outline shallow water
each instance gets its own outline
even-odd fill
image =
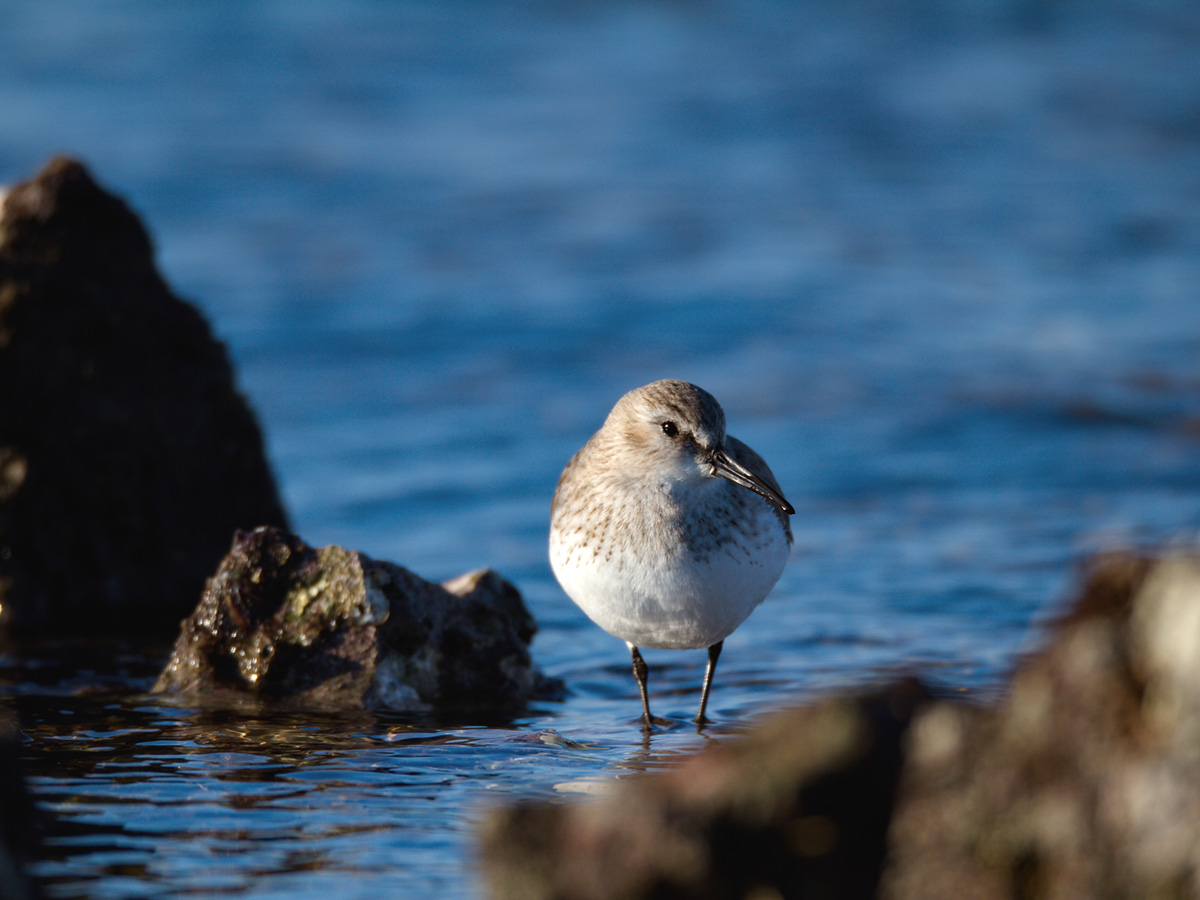
[[[0,182],[28,176],[54,151],[75,153],[146,218],[170,284],[203,309],[230,350],[261,422],[297,531],[312,544],[341,543],[438,579],[488,564],[519,584],[541,625],[534,656],[573,693],[511,722],[445,722],[374,715],[261,717],[180,709],[144,695],[160,658],[142,648],[71,655],[72,667],[6,660],[0,687],[23,716],[33,788],[54,817],[43,874],[54,897],[269,896],[477,896],[470,855],[472,818],[500,797],[602,790],[606,779],[660,764],[743,726],[761,712],[834,688],[916,669],[952,692],[989,692],[1069,592],[1081,559],[1110,545],[1196,542],[1200,496],[1200,13],[1177,3],[896,5],[871,2],[547,5],[326,2],[296,4],[0,3]],[[726,644],[704,736],[685,724],[643,741],[625,647],[589,624],[556,588],[544,554],[549,503],[559,470],[624,390],[664,376],[691,379],[721,399],[732,431],[768,459],[796,512],[794,557],[771,598]],[[647,652],[656,713],[684,720],[694,712],[704,653]]]

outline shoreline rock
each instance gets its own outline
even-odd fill
[[[123,633],[168,638],[190,609],[236,528],[288,522],[266,459],[256,417],[237,388],[228,356],[199,312],[173,294],[155,267],[153,245],[143,225],[123,201],[101,189],[79,162],[59,156],[31,180],[11,187],[0,205],[0,623],[10,635]]]
[[[1200,557],[1111,555],[1095,561],[1075,602],[1054,626],[1047,645],[1018,665],[1006,697],[986,709],[942,702],[922,712],[914,722],[891,835],[891,860],[879,896],[892,900],[955,898],[1057,900],[1080,897],[1135,898],[1200,898]]]
[[[425,581],[402,567],[335,546],[315,549],[280,529],[265,527],[238,533],[192,615],[183,622],[171,658],[154,687],[156,693],[180,694],[208,705],[252,701],[309,708],[377,708],[415,712],[436,709],[502,710],[519,708],[531,700],[561,697],[562,683],[544,676],[533,664],[528,648],[537,628],[517,589],[490,569],[468,574],[441,585]]]
[[[722,741],[670,771],[621,782],[612,794],[592,803],[524,801],[494,811],[481,827],[480,850],[487,887],[495,900],[791,897],[902,900],[1031,900],[1200,898],[1200,557],[1111,555],[1094,563],[1078,596],[1050,633],[1044,648],[1019,662],[1006,695],[989,705],[937,699],[904,682],[868,694],[831,698],[762,721],[747,734]]]
[[[36,900],[42,896],[41,888],[27,869],[40,850],[38,821],[39,813],[27,787],[20,759],[20,733],[15,721],[4,708],[0,706],[0,898],[7,900]]]

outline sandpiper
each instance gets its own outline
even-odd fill
[[[651,717],[647,691],[647,668],[638,648],[709,649],[697,720],[703,724],[712,680],[724,641],[766,597],[785,567],[792,539],[788,516],[794,513],[765,461],[747,445],[725,433],[725,414],[713,395],[685,381],[662,380],[628,392],[616,403],[603,425],[571,459],[559,479],[551,509],[550,556],[553,572],[567,595],[601,628],[625,641],[630,650],[646,728],[659,721]]]

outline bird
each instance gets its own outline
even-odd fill
[[[765,461],[745,443],[727,434],[723,408],[710,393],[689,382],[668,378],[631,390],[618,400],[600,428],[570,459],[558,480],[551,506],[549,553],[553,574],[568,597],[599,627],[627,643],[642,704],[644,729],[667,723],[651,716],[647,685],[648,668],[638,648],[707,649],[708,657],[696,722],[703,725],[716,666],[726,639],[770,593],[785,567],[793,540],[789,520],[794,511]]]

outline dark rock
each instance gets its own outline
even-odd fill
[[[533,666],[528,647],[537,627],[516,588],[492,571],[479,571],[440,585],[425,581],[402,567],[334,546],[316,549],[278,528],[263,528],[236,535],[231,549],[208,584],[194,613],[184,622],[171,659],[154,688],[155,692],[182,692],[204,703],[223,703],[248,699],[322,708],[382,707],[397,710],[516,708],[530,700],[561,695],[561,684],[544,676]]]
[[[835,699],[760,724],[745,738],[733,739],[684,763],[676,771],[618,784],[610,798],[584,806],[528,802],[495,812],[485,824],[482,844],[485,874],[495,898],[617,898],[880,897],[884,900],[1024,900],[1200,898],[1200,556],[1153,558],[1116,555],[1096,562],[1078,599],[1053,627],[1047,647],[1020,663],[1005,697],[987,706],[924,699],[910,686],[860,699]]]
[[[19,732],[13,720],[0,707],[0,900],[32,900],[42,895],[36,883],[29,874],[28,867],[35,855],[38,844],[36,837],[38,833],[35,806],[26,787],[20,760],[20,743]]]
[[[728,740],[686,761],[678,769],[620,782],[604,800],[576,805],[531,800],[494,812],[484,824],[481,853],[491,895],[496,898],[579,900],[697,898],[801,897],[846,900],[873,897],[881,869],[895,782],[901,765],[901,740],[914,709],[928,697],[918,684],[907,682],[867,695],[831,699],[808,708],[767,718],[748,735]]]
[[[1095,565],[1080,597],[1058,625],[1048,646],[1019,667],[1006,698],[996,708],[982,709],[941,703],[921,711],[910,730],[909,756],[891,834],[891,858],[880,895],[888,900],[956,898],[1047,900],[1074,898],[1200,898],[1200,558],[1153,559],[1113,556]]]
[[[254,416],[236,388],[229,359],[199,313],[173,295],[156,270],[150,238],[124,202],[100,189],[79,163],[58,157],[31,181],[13,187],[0,208],[0,612],[12,632],[144,632],[168,637],[191,608],[236,528],[286,523]]]

